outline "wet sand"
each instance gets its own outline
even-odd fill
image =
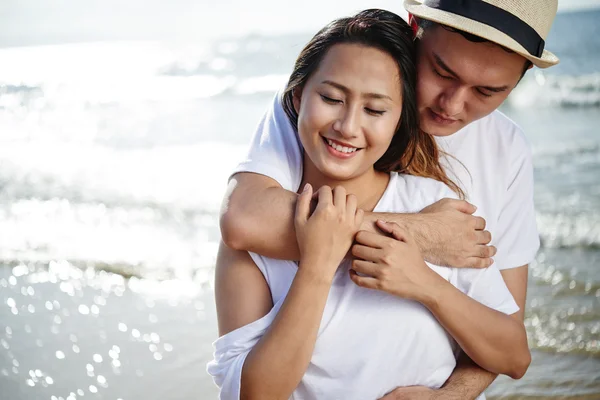
[[[11,273],[12,269],[5,266],[0,268],[0,386],[3,399],[73,399],[77,398],[118,399],[211,399],[217,397],[217,391],[205,369],[206,362],[212,357],[212,342],[217,335],[212,292],[188,284],[146,282],[135,279],[128,282],[120,275],[102,273],[78,274],[82,271],[68,267],[61,267],[52,272],[39,271],[16,277]]]
[[[205,283],[169,281],[161,282],[132,278],[128,280],[120,275],[76,268],[64,262],[29,267],[0,265],[0,386],[3,399],[137,399],[216,399],[219,393],[205,370],[206,363],[212,358],[212,343],[217,334],[212,288]],[[489,399],[600,399],[600,359],[586,355],[534,352],[533,363],[524,379],[517,381],[501,377],[488,391]]]

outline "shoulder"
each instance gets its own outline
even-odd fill
[[[499,110],[496,110],[487,116],[473,123],[471,129],[476,130],[479,136],[499,146],[510,149],[512,153],[518,152],[531,153],[531,146],[522,128],[515,122]]]

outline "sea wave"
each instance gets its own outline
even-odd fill
[[[590,140],[585,142],[571,142],[563,143],[565,142],[557,143],[555,147],[543,146],[538,146],[533,149],[533,154],[536,162],[541,158],[567,158],[570,160],[577,156],[588,155],[600,155],[600,143],[596,140]]]
[[[38,86],[32,86],[21,84],[0,84],[0,109],[5,110],[17,110],[22,107],[30,107],[33,103],[35,101],[44,97],[44,93],[42,87]]]
[[[570,297],[582,295],[588,295],[600,297],[600,280],[583,271],[572,266],[568,267],[563,265],[559,267],[553,264],[562,262],[558,259],[552,259],[552,263],[539,261],[545,257],[541,255],[530,266],[533,281],[537,287],[553,287],[552,297]],[[591,318],[581,318],[571,313],[567,316],[572,320],[581,319],[591,320],[596,319],[600,319],[600,313],[586,308],[584,314],[589,316],[592,311],[594,312]]]
[[[144,149],[122,150],[104,146],[73,143],[23,143],[6,144],[0,148],[0,194],[6,202],[20,199],[39,198],[43,199],[62,198],[69,200],[115,204],[159,204],[186,209],[200,209],[213,212],[217,211],[230,174],[238,160],[242,159],[247,146],[213,142],[206,142],[193,145],[160,147]]]
[[[68,82],[56,83],[42,82],[37,86],[6,84],[0,85],[0,107],[6,110],[15,110],[23,106],[27,107],[34,106],[37,110],[43,108],[49,110],[98,106],[110,104],[138,104],[142,102],[175,103],[209,98],[224,95],[241,96],[265,93],[271,94],[284,86],[288,78],[287,74],[265,74],[241,78],[234,75],[223,75],[205,74],[207,75],[175,76],[161,75],[157,76],[117,77],[119,78],[100,77],[82,82]],[[31,104],[31,100],[40,99],[44,102]]]
[[[89,267],[122,275],[158,279],[191,279],[202,269],[211,269],[214,265],[219,239],[218,216],[214,213],[172,209],[164,210],[147,207],[128,208],[124,207],[108,207],[104,204],[92,203],[74,203],[61,199],[42,200],[33,199],[17,201],[0,209],[0,262],[45,263],[55,260],[65,260],[81,267]]]
[[[572,215],[565,213],[557,212],[555,213],[538,213],[537,218],[538,226],[542,247],[547,248],[573,248],[593,250],[600,249],[600,214],[594,213],[584,213],[577,215]]]
[[[48,108],[63,108],[67,106],[90,106],[115,103],[164,102],[172,103],[206,98],[224,94],[243,95],[276,91],[286,82],[289,65],[286,58],[281,62],[281,47],[286,48],[285,43],[267,38],[245,38],[231,43],[224,42],[211,46],[205,43],[184,44],[151,42],[122,42],[84,43],[0,49],[0,57],[3,61],[0,67],[0,107],[7,109],[21,107],[24,98],[33,96],[42,97]],[[44,68],[36,68],[40,60],[44,60]],[[237,50],[231,54],[231,48]]]
[[[0,66],[0,107],[4,98],[40,87],[50,104],[56,99],[94,103],[147,101],[178,101],[209,97],[225,94],[242,95],[275,91],[285,84],[297,55],[308,38],[308,35],[287,35],[276,37],[250,35],[245,37],[208,43],[110,42],[68,44],[22,48],[0,49],[0,56],[4,62]],[[516,107],[600,107],[600,71],[581,75],[554,75],[550,72],[536,70],[527,74],[506,103]],[[37,68],[40,60],[44,60],[44,68]]]
[[[576,76],[562,75],[550,75],[537,70],[531,76],[527,76],[517,87],[511,95],[508,102],[511,106],[518,107],[545,107],[549,106],[568,107],[600,107],[600,72]]]
[[[536,260],[530,265],[531,279],[528,292],[528,305],[526,313],[525,324],[528,332],[530,347],[534,349],[550,352],[581,354],[600,358],[600,312],[595,305],[600,297],[600,282],[592,269],[587,265],[577,267],[572,264],[574,256],[572,252],[565,253],[562,260],[555,254],[550,254],[546,251],[539,254]],[[587,258],[588,264],[591,259]]]
[[[0,96],[8,94],[23,93],[29,93],[33,92],[40,91],[41,88],[37,86],[30,86],[21,84],[19,85],[8,84],[0,85]]]

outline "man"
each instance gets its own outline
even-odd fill
[[[523,324],[528,267],[539,247],[533,200],[533,172],[531,153],[523,134],[515,124],[496,110],[532,65],[544,68],[557,64],[559,59],[543,48],[557,9],[557,0],[427,0],[423,3],[406,0],[405,5],[418,38],[418,99],[421,127],[425,132],[434,136],[438,145],[446,154],[442,161],[449,176],[463,188],[470,203],[476,204],[478,217],[474,217],[475,207],[465,201],[443,200],[414,215],[369,215],[371,222],[379,218],[397,222],[415,237],[426,259],[433,263],[458,267],[486,267],[495,262],[521,310],[513,317]],[[298,256],[293,221],[296,192],[302,176],[302,154],[297,138],[283,111],[279,95],[259,126],[247,160],[241,164],[232,178],[224,205],[221,225],[224,241],[232,250],[222,246],[219,264],[236,257],[235,250],[246,250],[276,258],[293,259]],[[437,391],[426,388],[400,388],[388,395],[386,399],[415,398],[476,398],[497,376],[475,365],[462,355],[456,369],[443,387]],[[524,374],[525,366],[516,366],[511,376],[518,378]],[[459,310],[448,310],[453,318],[461,318]],[[451,305],[452,298],[445,299]]]

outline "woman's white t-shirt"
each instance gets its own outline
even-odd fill
[[[398,387],[418,385],[438,388],[445,382],[455,368],[457,344],[423,305],[379,291],[358,287],[349,277],[350,262],[346,260],[338,268],[329,295],[322,319],[314,352],[308,368],[300,384],[292,395],[292,399],[299,400],[335,399],[360,400],[378,399]],[[261,319],[221,337],[215,343],[215,357],[207,369],[221,390],[221,399],[239,399],[241,373],[245,357],[268,329],[286,296],[298,269],[295,262],[272,259],[251,253],[252,258],[263,274],[271,290],[274,306],[270,313]],[[464,269],[441,267],[428,264],[431,268],[461,291],[484,305],[507,314],[513,314],[519,309],[495,266],[485,269]],[[374,211],[383,212],[416,212],[442,198],[455,196],[444,184],[430,179],[392,173],[388,186]]]

